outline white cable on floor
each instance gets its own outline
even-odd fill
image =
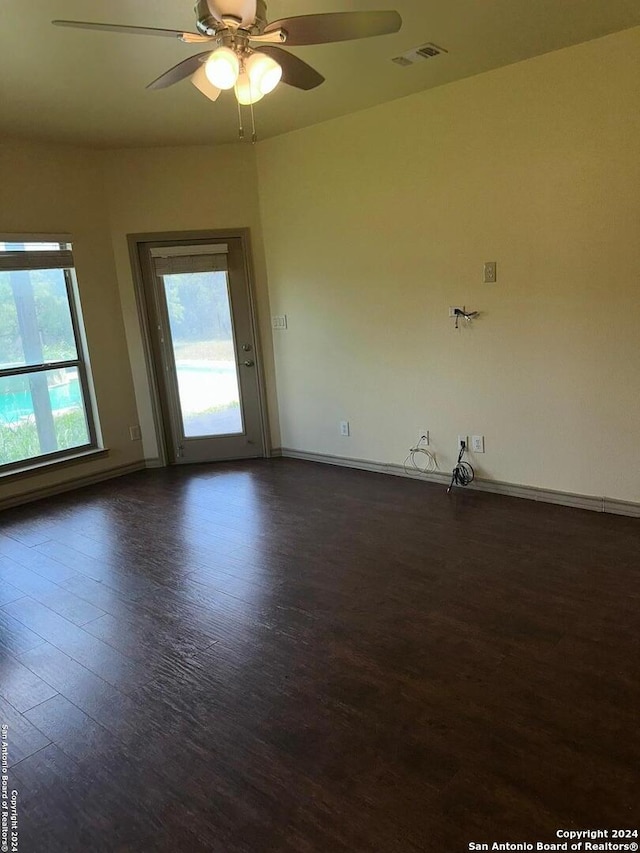
[[[425,436],[422,436],[416,446],[410,448],[409,453],[403,464],[405,473],[411,475],[415,473],[425,474],[438,470],[438,465],[436,457],[428,448],[424,446]],[[418,463],[418,454],[425,457],[422,468]]]

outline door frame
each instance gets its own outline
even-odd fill
[[[149,266],[146,248],[149,244],[177,245],[235,238],[240,240],[247,288],[252,332],[255,343],[255,355],[261,432],[265,458],[271,458],[271,447],[267,416],[266,391],[263,366],[262,349],[255,297],[250,228],[159,232],[127,234],[127,240],[140,328],[158,452],[158,465],[166,468],[169,464],[167,425],[164,420],[158,371],[160,367],[154,358],[150,326],[151,322],[147,305],[147,290],[144,282],[152,272]]]

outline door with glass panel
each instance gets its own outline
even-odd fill
[[[172,245],[150,245],[148,249],[151,275],[151,307],[157,369],[168,453],[170,463],[187,463],[264,456],[255,334],[241,238],[228,238],[223,241]]]

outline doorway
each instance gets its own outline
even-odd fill
[[[141,272],[151,366],[157,392],[157,406],[166,459],[170,465],[265,456],[258,352],[245,243],[241,234],[202,239],[163,239],[136,241]]]

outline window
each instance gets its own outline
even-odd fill
[[[0,237],[0,473],[35,464],[41,464],[97,447],[97,442],[88,387],[87,363],[82,340],[71,243],[66,242],[17,242],[18,238]]]

